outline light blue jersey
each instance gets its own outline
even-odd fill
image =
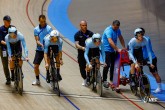
[[[98,46],[97,46],[93,43],[92,38],[88,38],[85,42],[86,45],[85,50],[84,56],[86,61],[88,65],[90,64],[88,56],[89,49],[92,48],[99,48],[101,50],[102,60],[103,58],[103,63],[105,63],[105,54],[103,42],[101,40],[101,44]]]
[[[133,54],[134,49],[138,49],[142,47],[146,46],[147,51],[148,53],[150,64],[152,64],[152,57],[148,42],[147,43],[147,39],[144,37],[143,36],[143,41],[141,42],[137,42],[137,39],[135,38],[133,38],[129,41],[128,46],[129,52],[128,50],[130,58],[134,63],[137,63]]]
[[[11,44],[14,43],[18,43],[16,42],[21,41],[21,43],[24,49],[24,53],[27,58],[28,56],[28,51],[24,37],[20,32],[17,32],[17,37],[14,39],[11,38],[9,34],[8,33],[5,37],[5,41],[7,46],[7,49],[9,57],[13,56],[12,55],[12,51],[11,49],[10,42]]]
[[[59,49],[59,51],[62,51],[62,47],[63,43],[62,39],[59,37],[57,42],[53,43],[55,42],[51,42],[50,38],[51,40],[51,36],[49,35],[47,35],[44,39],[44,53],[48,53],[48,47],[51,45],[58,45]]]
[[[43,44],[43,41],[44,37],[52,31],[52,28],[48,25],[46,25],[46,26],[42,28],[42,26],[41,28],[39,24],[38,26],[34,28],[34,36],[38,36],[39,38],[40,43]],[[44,49],[40,46],[38,44],[36,50],[40,51],[44,51]]]
[[[104,30],[102,38],[105,50],[104,48],[104,50],[108,52],[112,52],[116,51],[112,48],[114,47],[111,47],[110,42],[109,44],[108,38],[111,38],[115,44],[116,46],[117,44],[117,39],[120,35],[121,37],[121,33],[120,29],[116,30],[113,29],[112,26],[107,27],[105,30]]]
[[[153,51],[151,41],[149,36],[144,36],[148,42],[150,51],[151,51],[152,58],[153,60],[156,56]],[[146,46],[144,46],[143,49],[143,58],[145,59],[149,58]]]

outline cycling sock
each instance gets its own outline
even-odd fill
[[[158,84],[158,88],[161,89],[161,83],[156,83]]]
[[[36,76],[36,79],[39,80],[39,76],[40,75]]]
[[[57,74],[60,74],[60,68],[57,68]]]
[[[49,70],[45,70],[47,71],[47,75],[49,75]]]
[[[11,70],[11,74],[13,78],[14,76],[14,70]]]

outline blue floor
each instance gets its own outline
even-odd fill
[[[68,16],[68,8],[71,2],[71,0],[52,0],[52,1],[49,6],[48,9],[48,15],[49,19],[54,26],[55,26],[57,30],[59,30],[61,34],[69,39],[70,41],[74,42],[74,35],[78,30],[71,22]],[[157,85],[157,84],[153,76],[147,74],[149,78],[151,86],[151,91],[153,96],[157,97],[159,100],[164,101],[165,101],[165,84],[162,84],[162,88],[163,90],[162,92],[158,94],[154,94],[152,91],[156,89]],[[128,75],[129,67],[126,67],[125,72],[125,74],[126,72],[128,77]]]

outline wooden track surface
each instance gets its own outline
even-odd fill
[[[1,73],[0,82],[0,110],[31,110],[29,109],[38,110],[70,110],[77,109],[70,102],[74,103],[79,109],[86,110],[104,110],[108,109],[113,110],[124,110],[153,109],[161,110],[163,108],[155,104],[145,104],[139,101],[137,97],[130,95],[130,91],[128,87],[123,88],[123,95],[115,93],[110,90],[104,90],[104,96],[108,97],[110,98],[98,98],[97,94],[92,92],[89,88],[81,86],[82,80],[79,71],[78,65],[76,61],[77,51],[66,43],[64,43],[63,51],[64,66],[62,66],[61,71],[63,79],[60,83],[60,87],[62,92],[65,96],[58,97],[54,93],[51,88],[42,77],[40,77],[41,81],[41,86],[32,86],[32,81],[36,78],[33,71],[33,67],[26,62],[25,61],[23,67],[24,77],[25,75],[24,82],[24,91],[23,96],[13,92],[13,82],[10,86],[6,86],[2,68],[2,64],[0,62],[0,75]],[[41,9],[44,2],[44,0],[0,0],[0,14],[1,18],[0,22],[1,26],[3,23],[2,19],[4,15],[10,15],[12,19],[12,24],[16,26],[21,33],[25,36],[26,41],[29,51],[30,63],[32,64],[34,58],[35,50],[36,46],[33,34],[33,30],[34,26],[31,24],[38,25],[38,17],[41,13]],[[45,76],[44,60],[40,67],[41,75]],[[44,7],[44,12],[46,15],[47,6],[50,1],[48,0],[47,1]],[[129,97],[132,102],[128,101],[125,97]],[[48,19],[48,25],[50,23]],[[113,101],[112,98],[116,98]],[[27,17],[29,13],[29,18]],[[69,100],[72,102],[67,101]]]

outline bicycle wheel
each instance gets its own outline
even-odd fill
[[[132,86],[132,84],[130,84],[130,88],[133,94],[136,96],[137,94],[138,89],[137,84],[137,77],[135,77],[134,81],[135,79],[135,85]],[[129,76],[130,82],[131,83],[132,82],[132,78],[130,77]]]
[[[95,76],[93,68],[90,72],[90,77],[91,75],[90,80],[90,87],[93,91],[95,88],[94,84],[95,80]]]
[[[18,88],[18,81],[17,78],[18,80],[17,75],[18,71],[17,67],[15,67],[14,72],[14,87],[17,92]]]
[[[101,74],[99,70],[97,70],[97,74],[96,79],[97,77],[96,84],[96,88],[97,92],[101,98],[102,96],[102,78]]]
[[[21,67],[18,67],[17,69],[17,73],[18,87],[18,92],[21,96],[22,95],[23,89],[23,80]]]
[[[139,81],[140,97],[143,102],[148,102],[150,97],[150,83],[148,77],[144,74],[143,74]]]
[[[51,67],[51,75],[52,81],[53,91],[54,89],[56,93],[57,91],[57,95],[60,96],[60,91],[59,87],[58,80],[57,72],[55,67]]]

